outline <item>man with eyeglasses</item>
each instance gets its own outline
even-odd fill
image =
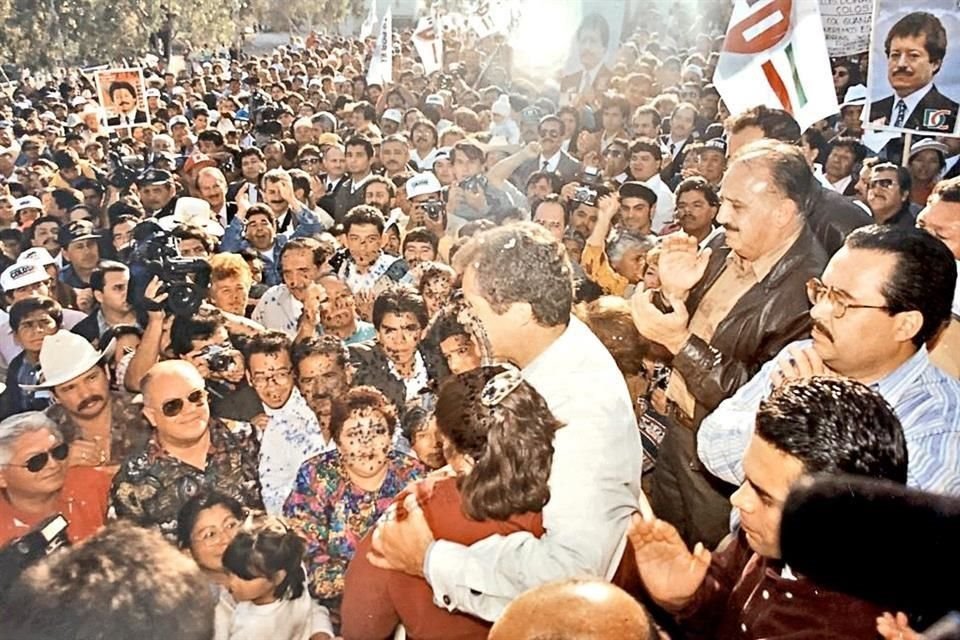
[[[514,171],[510,179],[519,188],[525,187],[530,176],[536,172],[548,172],[558,175],[564,183],[574,179],[579,174],[581,166],[577,160],[561,148],[564,132],[564,125],[559,117],[551,114],[540,119],[538,131],[540,152],[538,156],[527,160]]]
[[[957,275],[952,254],[947,246],[926,231],[898,226],[872,225],[850,233],[843,248],[833,256],[821,278],[810,279],[806,288],[811,303],[812,339],[793,342],[763,366],[757,374],[702,422],[698,437],[698,457],[713,475],[734,484],[744,481],[743,456],[753,431],[754,416],[761,401],[787,381],[822,376],[845,376],[868,385],[886,399],[902,423],[909,454],[908,485],[929,492],[960,495],[960,382],[931,364],[926,345],[950,318]]]
[[[105,524],[111,474],[89,467],[71,467],[68,463],[69,447],[56,424],[41,412],[25,412],[10,417],[0,422],[0,521],[0,547],[27,533],[45,519],[58,513],[63,514],[68,522],[66,534],[71,543],[77,543],[92,535]]]
[[[908,169],[889,163],[874,165],[869,178],[866,196],[866,201],[871,211],[874,221],[878,224],[900,226],[906,228],[910,228],[916,225],[916,217],[911,210],[910,195],[912,180]]]
[[[290,339],[281,332],[269,331],[254,336],[247,344],[247,379],[261,400],[267,419],[261,435],[259,473],[264,504],[267,512],[274,515],[281,515],[283,503],[293,488],[297,471],[304,461],[326,450],[329,444],[321,431],[317,418],[295,385]]]
[[[153,365],[142,381],[144,415],[155,431],[144,447],[127,458],[114,478],[110,493],[110,517],[126,518],[143,527],[157,527],[168,540],[176,542],[177,515],[188,499],[202,489],[213,489],[234,497],[248,508],[263,509],[258,469],[260,446],[255,435],[248,429],[230,430],[222,421],[211,417],[204,380],[192,364],[180,360],[168,360]]]
[[[627,140],[623,138],[618,138],[611,141],[602,152],[602,175],[605,180],[613,182],[619,185],[629,180],[629,176],[626,170],[629,162],[629,144]]]

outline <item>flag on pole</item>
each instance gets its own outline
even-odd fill
[[[731,113],[737,114],[760,104],[785,110],[792,114],[802,129],[839,111],[817,0],[735,0],[734,8],[713,81]]]
[[[417,26],[413,35],[413,42],[424,68],[425,73],[429,75],[443,68],[443,41],[440,26],[433,16],[419,18]]]
[[[372,0],[368,15],[367,16],[361,26],[359,36],[361,40],[363,40],[372,35],[375,28],[377,20],[376,15],[376,0]]]
[[[392,32],[392,14],[389,6],[381,22],[380,28],[367,76],[367,84],[382,84],[392,82],[393,53]]]

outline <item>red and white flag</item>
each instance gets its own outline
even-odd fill
[[[791,113],[802,129],[839,111],[817,0],[736,0],[713,82],[732,114],[736,114],[761,104],[769,107],[783,109]]]
[[[417,26],[413,35],[413,43],[424,67],[424,71],[428,75],[443,68],[443,44],[441,28],[438,22],[431,16],[419,18]]]

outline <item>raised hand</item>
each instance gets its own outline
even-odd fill
[[[771,377],[772,385],[777,388],[792,380],[803,380],[815,377],[838,377],[839,374],[827,366],[811,344],[804,347],[794,346],[788,347],[786,353],[779,358]]]
[[[699,542],[692,554],[687,548],[676,529],[668,523],[658,519],[646,520],[636,513],[632,518],[627,534],[633,549],[638,572],[648,592],[657,603],[669,610],[678,611],[688,603],[704,580],[711,561],[711,554]]]
[[[709,248],[700,251],[697,239],[683,232],[679,232],[665,237],[661,245],[661,252],[659,264],[659,272],[661,283],[661,288],[666,295],[684,299],[691,289],[703,278],[711,253]]]

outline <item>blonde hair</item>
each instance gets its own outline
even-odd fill
[[[233,253],[219,253],[209,257],[209,262],[211,269],[211,282],[237,277],[247,286],[252,286],[253,280],[251,269],[247,263],[241,255]]]

